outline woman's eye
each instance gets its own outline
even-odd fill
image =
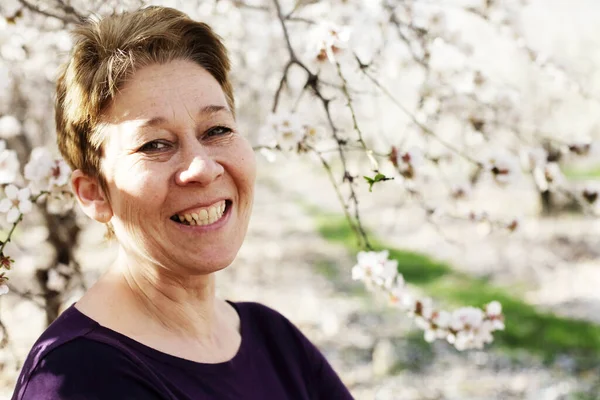
[[[139,150],[139,151],[146,152],[150,152],[159,151],[164,149],[168,147],[166,143],[159,141],[152,141],[143,145]]]
[[[208,137],[213,137],[224,136],[232,132],[232,129],[222,126],[218,126],[209,130],[206,135]]]

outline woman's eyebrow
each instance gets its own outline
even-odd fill
[[[209,105],[201,108],[199,112],[200,115],[206,115],[206,114],[210,115],[223,111],[229,112],[229,110],[226,106],[216,105]]]
[[[198,115],[203,117],[210,116],[217,113],[224,111],[230,113],[228,107],[219,105],[208,105],[203,107],[199,110]],[[167,123],[167,119],[159,116],[160,117],[155,117],[148,120],[139,125],[139,128],[155,127]]]

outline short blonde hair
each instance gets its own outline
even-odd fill
[[[221,39],[208,25],[192,20],[185,14],[172,8],[152,6],[135,11],[109,16],[99,19],[90,19],[75,28],[73,32],[75,43],[68,60],[60,71],[57,83],[56,111],[55,115],[58,147],[63,157],[73,170],[79,169],[88,176],[96,178],[104,192],[108,196],[106,180],[101,173],[102,146],[104,139],[99,128],[102,113],[110,104],[113,98],[137,69],[152,64],[161,64],[180,59],[196,62],[215,78],[223,90],[232,114],[235,110],[232,85],[229,80],[230,61]],[[107,224],[109,238],[114,235],[111,225]]]

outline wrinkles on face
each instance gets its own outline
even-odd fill
[[[255,175],[254,153],[248,141],[239,133],[220,86],[205,70],[190,62],[178,62],[171,65],[158,65],[139,70],[115,99],[106,118],[107,142],[103,161],[111,194],[116,199],[113,207],[115,234],[132,258],[147,266],[165,273],[206,274],[225,267],[233,260],[245,236],[252,206]],[[183,232],[170,217],[178,211],[220,199],[228,199],[232,205],[227,225],[219,231],[195,236]]]

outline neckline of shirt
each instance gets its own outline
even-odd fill
[[[247,328],[247,322],[244,313],[235,302],[225,300],[232,306],[239,316],[240,322],[240,331],[241,341],[238,349],[235,355],[229,360],[218,363],[203,363],[190,360],[158,350],[142,343],[128,336],[113,330],[100,324],[96,321],[83,313],[75,307],[75,303],[69,307],[69,311],[78,315],[84,320],[94,325],[94,330],[98,333],[105,335],[139,351],[152,358],[181,368],[191,369],[201,369],[205,372],[219,372],[230,371],[234,369],[244,361],[247,352],[246,350],[249,331]],[[88,336],[89,332],[83,336]]]

